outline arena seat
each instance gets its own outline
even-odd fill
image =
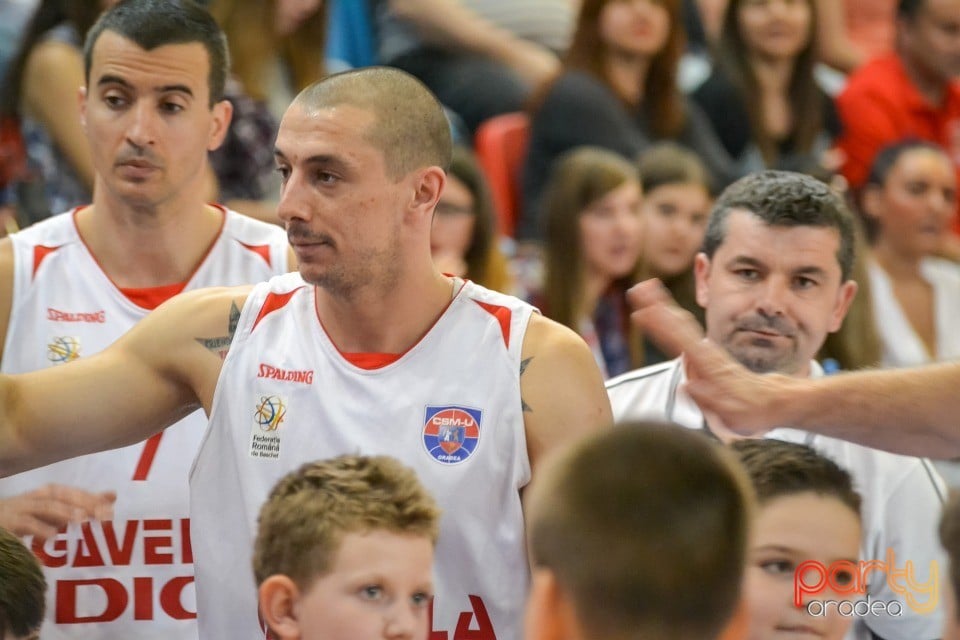
[[[477,129],[474,139],[475,151],[481,166],[489,182],[498,218],[498,231],[500,235],[513,237],[521,206],[520,183],[520,174],[528,143],[530,124],[527,114],[520,112],[512,112],[493,117],[483,122]]]

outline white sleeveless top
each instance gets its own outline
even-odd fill
[[[190,466],[205,430],[205,416],[199,410],[144,443],[72,459],[0,480],[0,497],[14,496],[54,482],[94,491],[114,490],[118,493],[114,521],[70,527],[45,544],[32,544],[44,567],[47,581],[47,614],[42,633],[44,640],[78,638],[197,639],[197,626],[188,512]],[[149,312],[130,301],[101,269],[76,230],[75,212],[46,220],[12,236],[15,263],[12,311],[0,371],[18,373],[49,367],[102,351]],[[283,229],[225,210],[223,229],[185,288],[189,290],[216,285],[230,286],[257,282],[287,271],[287,240]]]
[[[436,594],[433,609],[433,640],[466,638],[469,630],[485,632],[474,637],[490,640],[521,640],[522,618],[529,578],[519,491],[530,478],[519,386],[520,353],[532,308],[519,300],[466,282],[427,334],[396,361],[376,368],[361,368],[348,362],[331,341],[317,317],[314,289],[293,274],[256,286],[246,302],[215,393],[208,430],[190,478],[201,638],[241,640],[265,637],[257,616],[256,586],[250,563],[258,511],[276,480],[306,462],[346,454],[390,454],[414,469],[444,510],[435,562]]]

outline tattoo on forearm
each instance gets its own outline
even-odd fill
[[[521,361],[520,366],[520,371],[519,375],[522,377],[532,359],[534,359],[531,357]],[[522,412],[533,412],[532,408],[529,406],[521,396],[521,404]]]
[[[241,312],[234,301],[231,306],[228,324],[228,335],[211,338],[195,338],[195,340],[209,350],[220,356],[221,360],[225,359],[233,339],[238,323]]]

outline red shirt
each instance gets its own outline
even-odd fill
[[[872,60],[853,73],[836,102],[843,129],[837,145],[845,153],[846,159],[842,172],[853,188],[865,183],[874,155],[884,146],[908,137],[913,137],[937,143],[943,146],[953,160],[960,180],[960,80],[948,85],[941,105],[933,105],[923,97],[909,79],[899,58],[893,53]]]

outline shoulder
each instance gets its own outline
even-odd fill
[[[628,372],[606,381],[606,389],[612,406],[614,418],[618,421],[636,418],[653,410],[662,411],[663,403],[674,385],[682,380],[682,372],[679,358]]]
[[[880,93],[885,94],[897,94],[906,80],[902,65],[894,54],[876,58],[864,64],[850,75],[843,90],[838,97],[838,101],[843,102],[854,99],[866,94]]]
[[[606,105],[619,105],[619,101],[609,87],[598,78],[588,73],[580,71],[566,71],[557,77],[545,96],[543,107],[557,107],[566,105],[583,111],[587,106]]]

